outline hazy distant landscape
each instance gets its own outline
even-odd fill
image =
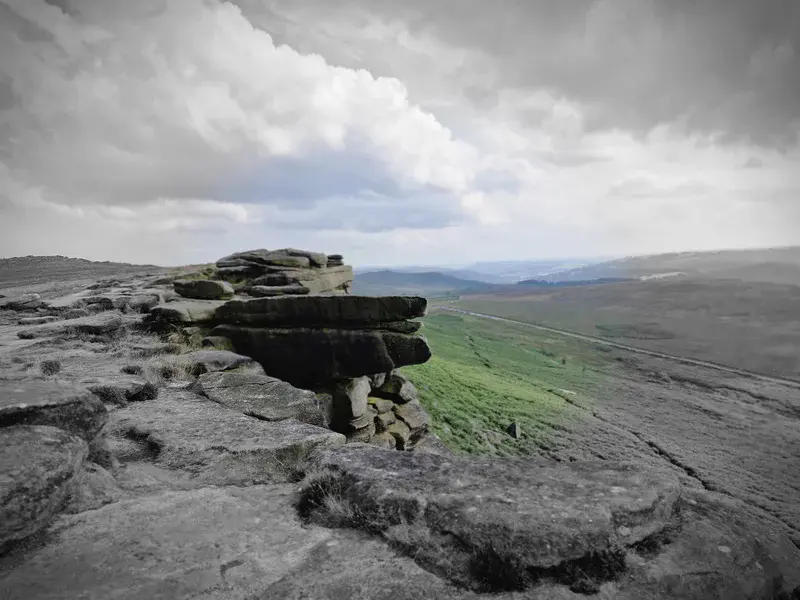
[[[800,379],[800,256],[800,248],[669,254],[623,259],[566,270],[547,276],[530,276],[543,281],[500,284],[462,280],[442,273],[402,273],[382,271],[356,275],[355,288],[363,293],[417,293],[434,298],[449,298],[452,305],[467,310],[556,327],[575,332],[621,342],[646,349],[720,363],[768,375]],[[592,284],[592,280],[614,277],[629,280]]]

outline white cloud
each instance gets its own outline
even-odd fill
[[[738,245],[800,243],[800,229],[789,222],[800,217],[799,151],[781,152],[660,126],[645,133],[587,127],[599,107],[554,88],[508,83],[508,68],[472,40],[468,48],[430,28],[351,4],[339,11],[301,8],[309,3],[281,4],[272,15],[258,19],[257,8],[274,3],[248,3],[247,19],[234,4],[215,0],[125,1],[59,0],[66,12],[41,0],[0,0],[0,56],[0,69],[0,254],[57,253],[103,259],[173,263],[211,259],[247,247],[301,246],[345,254],[353,263],[465,262],[471,259],[625,253]],[[791,45],[761,59],[793,61]],[[602,18],[596,27],[613,33],[616,21]]]

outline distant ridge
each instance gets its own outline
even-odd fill
[[[778,248],[665,253],[654,255],[628,257],[567,270],[541,278],[552,282],[583,281],[618,278],[643,280],[667,277],[729,279],[753,282],[800,285],[800,247],[782,247]]]
[[[60,255],[42,256],[29,255],[20,257],[0,258],[0,287],[5,287],[36,284],[80,278],[107,277],[129,273],[135,273],[149,271],[156,273],[164,272],[166,268],[153,265],[139,265],[106,261],[93,261],[81,258],[72,258]]]

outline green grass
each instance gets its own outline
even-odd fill
[[[564,338],[557,339],[521,326],[466,316],[434,312],[425,318],[425,333],[434,354],[428,363],[402,369],[420,390],[421,401],[431,416],[433,430],[454,452],[466,454],[505,456],[545,454],[554,449],[556,432],[574,426],[583,413],[570,404],[570,395],[580,390],[583,396],[601,382],[609,358],[588,347]],[[514,439],[506,431],[511,422],[520,423],[522,434],[520,439]]]

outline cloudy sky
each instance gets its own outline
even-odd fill
[[[0,0],[0,256],[59,254],[93,259],[172,264],[209,261],[239,249],[290,246],[343,254],[349,264],[429,264],[800,244],[800,2],[793,0],[313,0]]]

